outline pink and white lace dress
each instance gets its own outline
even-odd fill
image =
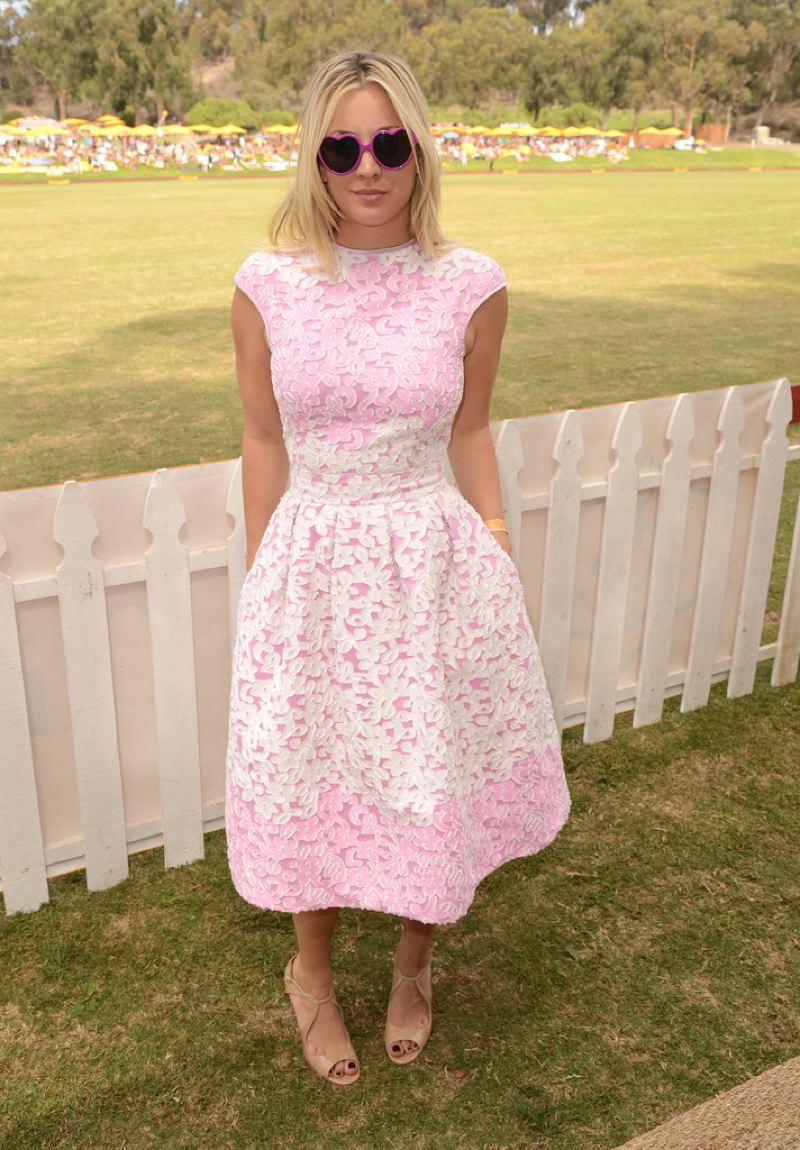
[[[237,893],[258,907],[289,912],[344,906],[376,910],[434,923],[454,922],[467,912],[480,879],[509,859],[534,854],[551,842],[569,817],[570,800],[551,703],[517,568],[474,509],[445,476],[446,449],[462,394],[465,327],[478,305],[508,282],[498,263],[479,251],[460,246],[433,260],[413,241],[375,251],[335,247],[345,279],[334,283],[300,254],[257,252],[246,258],[233,279],[262,315],[271,353],[272,380],[290,463],[290,480],[269,521],[240,593],[231,678],[225,814],[229,868]]]

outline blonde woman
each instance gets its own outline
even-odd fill
[[[302,112],[296,179],[272,220],[269,248],[252,252],[236,272],[231,318],[244,419],[242,458],[248,568],[239,599],[230,698],[226,815],[229,866],[235,889],[249,904],[292,914],[298,944],[284,971],[285,988],[297,1014],[304,1055],[314,1071],[337,1085],[354,1084],[362,1070],[333,987],[330,946],[340,906],[376,910],[402,918],[383,1033],[387,1056],[398,1065],[413,1061],[427,1044],[432,1022],[432,957],[435,925],[464,917],[480,880],[509,859],[534,854],[552,841],[568,818],[570,803],[557,728],[505,523],[488,415],[507,314],[506,277],[494,258],[446,239],[439,226],[440,164],[419,84],[400,57],[376,52],[344,52],[325,60],[310,80]]]

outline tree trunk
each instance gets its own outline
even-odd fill
[[[693,106],[688,106],[685,110],[684,126],[683,130],[685,135],[688,136],[692,134],[693,110]]]
[[[723,141],[724,144],[727,144],[730,136],[732,116],[732,110],[729,104],[726,109],[725,126]]]
[[[58,113],[58,120],[63,121],[66,117],[66,93],[63,89],[59,89],[57,93]]]

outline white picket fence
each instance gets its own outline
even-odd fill
[[[163,845],[166,868],[204,857],[204,832],[224,827],[224,766],[232,637],[239,591],[246,569],[240,459],[192,467],[0,493],[0,701],[0,875],[7,914],[35,910],[48,900],[47,878],[85,867],[88,890],[104,889],[127,878],[129,853]],[[794,508],[794,531],[777,640],[760,642],[786,467],[800,458],[800,445],[788,445],[792,388],[783,380],[549,414],[493,424],[506,519],[560,727],[583,723],[586,743],[609,738],[618,711],[633,709],[635,727],[659,721],[665,698],[680,691],[682,712],[706,705],[711,684],[727,677],[730,698],[751,692],[758,661],[772,658],[772,685],[794,681],[800,656],[800,517]]]

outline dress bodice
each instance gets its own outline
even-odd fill
[[[471,315],[484,300],[508,282],[501,268],[490,256],[459,245],[435,257],[428,257],[415,239],[390,248],[363,250],[336,244],[338,281],[315,269],[312,253],[254,251],[233,276],[235,284],[248,295],[260,312],[271,351],[271,377],[290,463],[290,487],[312,498],[336,502],[399,498],[444,483],[446,450],[462,391],[466,331]]]

